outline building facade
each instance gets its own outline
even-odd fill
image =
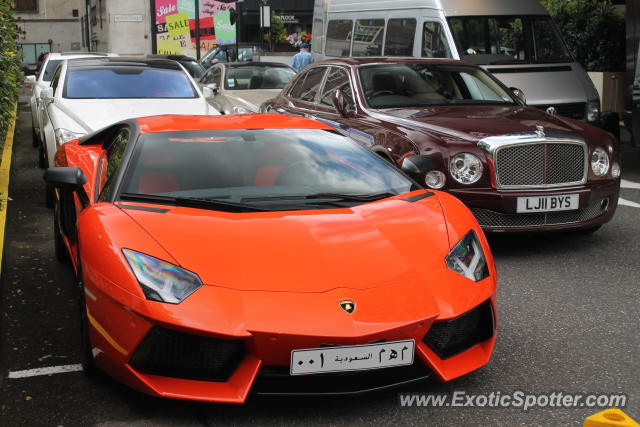
[[[31,70],[35,69],[38,57],[42,52],[87,51],[87,46],[83,44],[81,22],[85,0],[13,0],[14,14],[20,33],[17,43],[22,55],[23,68]]]
[[[151,53],[151,32],[154,21],[151,12],[150,0],[86,0],[86,5],[81,18],[83,44],[87,45],[89,51],[104,52],[114,52],[123,55],[139,56]]]

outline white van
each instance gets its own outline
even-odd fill
[[[312,40],[312,52],[316,61],[330,57],[395,56],[436,57],[460,59],[483,66],[509,87],[521,89],[526,95],[528,104],[548,112],[594,123],[600,119],[600,100],[594,85],[582,67],[573,59],[546,9],[536,0],[315,0]]]

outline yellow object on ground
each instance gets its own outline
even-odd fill
[[[4,242],[4,235],[6,219],[8,195],[10,169],[13,143],[16,120],[17,104],[14,105],[13,117],[7,130],[2,155],[0,166],[0,270],[2,263],[2,258]]]
[[[609,427],[613,426],[636,427],[640,427],[640,424],[631,418],[621,410],[616,408],[611,408],[587,417],[582,427]]]

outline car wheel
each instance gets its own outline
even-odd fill
[[[80,261],[80,257],[78,255],[78,269],[77,278],[79,294],[80,323],[81,343],[81,365],[86,376],[95,376],[99,371],[97,367],[92,353],[92,349],[89,331],[89,324],[86,301],[86,297]]]
[[[61,232],[59,224],[59,208],[56,203],[56,205],[54,208],[54,246],[56,259],[60,262],[66,264],[69,260],[69,255],[65,244]]]
[[[32,146],[35,147],[39,147],[40,143],[39,141],[39,137],[36,131],[34,130],[36,129],[32,127]]]

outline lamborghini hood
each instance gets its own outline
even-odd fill
[[[360,205],[352,208],[259,213],[233,213],[178,207],[163,213],[125,208],[126,213],[155,239],[180,266],[198,274],[204,284],[241,290],[293,292],[325,292],[336,288],[367,289],[402,283],[427,277],[445,268],[444,259],[449,250],[447,231],[438,197],[429,197],[416,202],[394,199]]]

